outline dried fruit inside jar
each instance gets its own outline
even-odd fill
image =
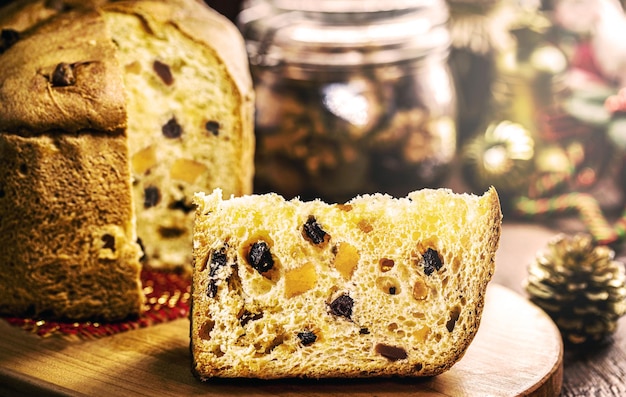
[[[441,101],[440,96],[453,98],[452,85],[444,72],[440,80],[430,79],[438,73],[431,66],[407,63],[400,65],[391,65],[310,76],[309,80],[285,78],[281,70],[255,68],[255,72],[258,97],[256,126],[257,148],[255,187],[259,193],[275,191],[287,197],[299,196],[305,199],[320,197],[330,201],[344,201],[358,194],[382,191],[401,196],[418,188],[436,185],[445,177],[456,150],[456,127],[454,119],[454,102]]]
[[[449,15],[445,1],[396,2],[381,6],[380,2],[314,2],[257,0],[239,14],[239,25],[246,42],[256,94],[256,171],[255,188],[258,193],[277,192],[288,198],[299,196],[304,199],[321,198],[328,202],[342,202],[362,193],[383,192],[399,196],[420,188],[440,184],[453,159],[456,148],[456,96],[447,60],[450,38],[447,26]]]

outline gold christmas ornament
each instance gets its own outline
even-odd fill
[[[462,152],[462,161],[464,177],[473,188],[480,191],[485,190],[492,185],[502,194],[514,194],[526,189],[534,169],[535,142],[529,131],[521,125],[505,120],[490,124],[484,134],[479,134],[470,141],[464,148]]]
[[[559,234],[539,253],[529,267],[525,289],[529,293],[531,301],[544,310],[553,320],[560,330],[566,344],[575,345],[601,342],[615,332],[619,318],[626,313],[626,277],[623,264],[614,259],[614,251],[608,246],[595,244],[591,236],[586,234],[567,235]]]

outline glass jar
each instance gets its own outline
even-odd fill
[[[325,0],[308,1],[287,0],[255,0],[239,14],[239,25],[246,42],[256,94],[256,160],[255,193],[277,192],[288,198],[298,196],[305,200],[319,198],[331,202],[342,202],[359,194],[379,192],[400,196],[418,188],[435,187],[442,183],[456,154],[457,139],[455,91],[447,60],[450,42],[447,26],[448,10],[444,0]]]

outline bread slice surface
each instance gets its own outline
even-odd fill
[[[483,195],[456,194],[446,189],[416,191],[401,199],[379,194],[360,196],[345,204],[327,204],[321,201],[285,200],[277,194],[255,195],[224,199],[219,188],[210,194],[197,193],[193,245],[194,260],[191,323],[191,342],[194,371],[201,380],[213,377],[250,377],[259,378],[312,377],[429,376],[443,373],[462,357],[479,327],[487,284],[493,275],[502,217],[497,192],[492,188]]]

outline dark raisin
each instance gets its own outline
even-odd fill
[[[370,334],[370,332],[368,328],[366,327],[362,327],[361,329],[360,327],[359,334],[365,335],[366,334]]]
[[[174,80],[170,67],[166,64],[156,59],[153,63],[153,69],[155,72],[161,79],[168,86],[173,84]]]
[[[158,229],[159,234],[164,238],[176,238],[181,236],[185,234],[186,233],[186,229],[180,227],[174,226],[159,226]]]
[[[310,345],[316,341],[317,339],[317,335],[313,332],[309,330],[305,330],[307,331],[297,333],[297,337],[299,338],[302,345],[306,346]]]
[[[207,292],[207,296],[210,298],[215,298],[215,297],[217,294],[218,289],[216,281],[217,280],[211,279],[208,285]]]
[[[182,133],[182,128],[178,123],[174,116],[162,127],[162,132],[165,137],[171,139],[173,139],[181,137]]]
[[[20,36],[19,32],[13,29],[2,29],[0,32],[0,54],[4,53],[8,49],[12,46],[19,40]]]
[[[160,202],[161,197],[160,192],[158,188],[154,186],[149,186],[144,189],[144,208],[148,208],[152,207],[156,205]]]
[[[209,132],[213,134],[214,136],[218,136],[219,134],[220,125],[219,122],[215,121],[207,121],[205,124],[205,129]]]
[[[177,200],[171,203],[168,207],[169,209],[178,210],[179,210],[186,214],[191,212],[195,209],[195,205],[191,203],[187,203],[184,199],[180,199],[182,200]]]
[[[114,253],[115,251],[115,237],[109,234],[104,234],[101,238],[104,244],[103,243],[103,248],[107,249],[111,249]]]
[[[343,294],[335,299],[330,304],[330,310],[333,315],[340,316],[350,319],[352,315],[352,311],[354,302],[352,298],[347,294]]]
[[[226,248],[222,247],[220,250],[216,250],[212,253],[210,262],[209,267],[210,268],[209,275],[210,277],[214,277],[220,268],[226,265],[227,261]]]
[[[211,335],[210,334],[213,329],[215,325],[214,321],[209,319],[201,325],[198,334],[201,339],[203,339],[207,340],[211,339]]]
[[[375,351],[382,356],[392,361],[396,361],[404,359],[408,357],[406,350],[404,348],[400,347],[393,346],[381,343],[377,343],[375,347]]]
[[[393,287],[393,286],[389,288],[389,294],[391,295],[395,295],[396,293],[396,287]]]
[[[50,9],[61,12],[70,10],[71,6],[67,4],[62,0],[49,0],[45,2],[44,7],[48,9]]]
[[[51,77],[51,82],[53,86],[59,87],[63,87],[73,85],[76,83],[76,78],[74,72],[74,66],[67,63],[63,62],[58,64],[55,68]]]
[[[303,226],[303,230],[305,235],[309,240],[315,244],[319,244],[323,242],[327,233],[322,229],[320,224],[316,220],[314,216],[310,215],[306,222]]]
[[[249,262],[253,268],[257,270],[260,274],[268,271],[273,268],[274,264],[274,260],[273,259],[267,243],[263,241],[259,241],[252,244],[249,252],[248,257]]]
[[[423,255],[424,265],[423,263],[425,275],[431,275],[435,271],[441,269],[442,265],[441,260],[437,251],[430,248],[429,247]]]
[[[244,326],[251,321],[255,321],[263,317],[263,313],[252,313],[246,310],[244,312],[239,319],[240,324],[242,327]]]
[[[145,253],[145,247],[141,239],[142,238],[137,238],[137,240],[136,241],[140,248],[142,252],[142,256],[140,258],[140,262],[143,262],[147,259],[147,255]]]

